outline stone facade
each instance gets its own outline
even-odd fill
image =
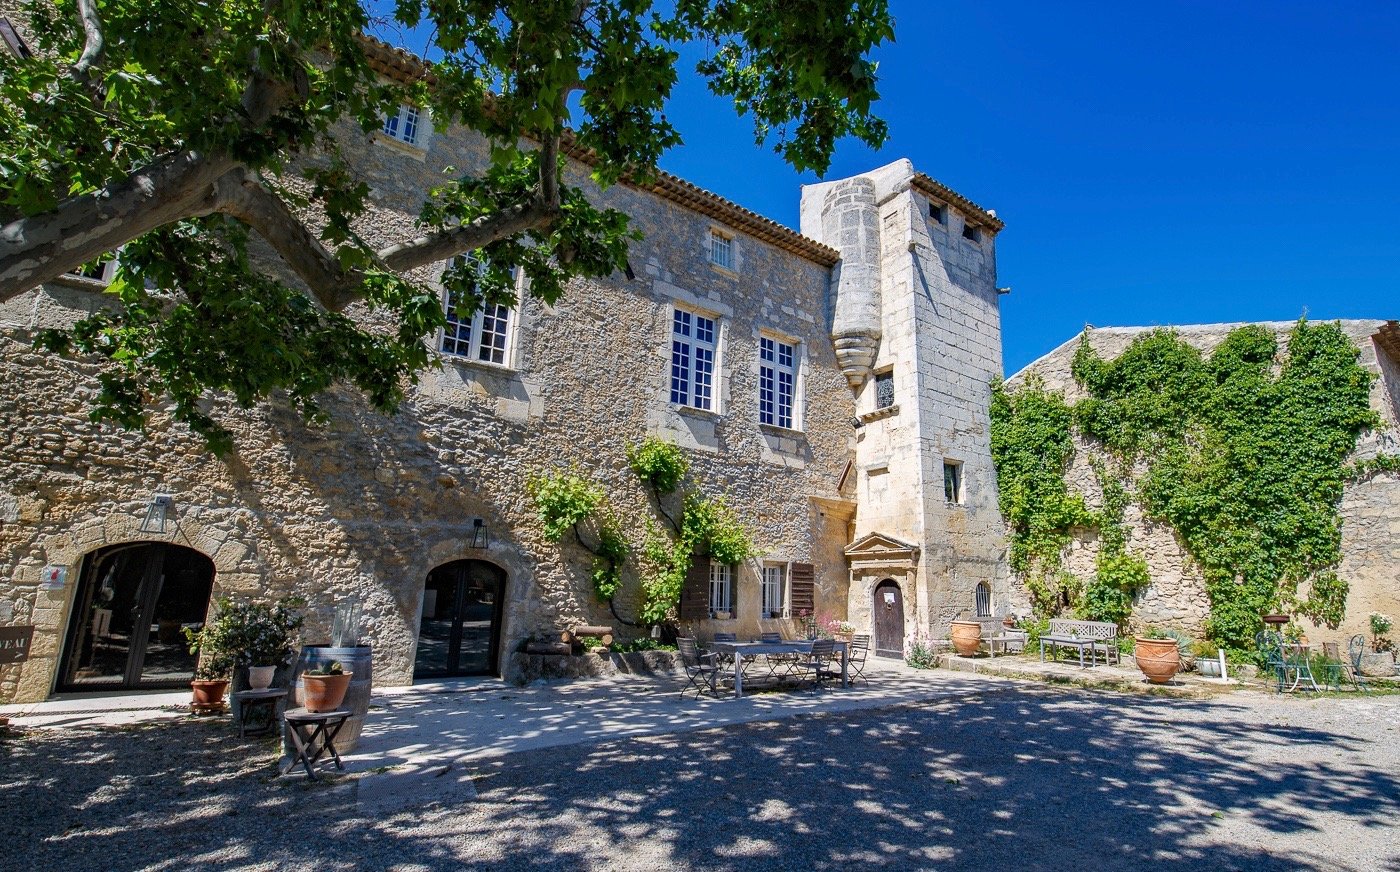
[[[32,345],[36,330],[70,323],[94,306],[93,286],[79,277],[45,285],[0,307],[0,415],[6,424],[0,457],[0,626],[35,627],[27,661],[0,665],[0,702],[39,700],[56,690],[67,646],[89,618],[78,599],[91,554],[124,543],[167,542],[193,549],[214,561],[213,595],[269,599],[292,593],[308,600],[307,641],[326,640],[336,605],[358,600],[378,684],[412,681],[426,578],[432,569],[456,560],[485,560],[507,574],[494,669],[514,679],[512,655],[526,637],[583,623],[613,625],[624,638],[635,633],[592,594],[586,551],[545,541],[525,488],[530,475],[575,465],[599,480],[630,531],[654,515],[625,458],[626,447],[654,434],[685,448],[697,490],[725,498],[752,532],[761,555],[737,569],[732,618],[684,626],[689,633],[799,631],[795,619],[761,617],[760,578],[764,565],[814,564],[816,609],[869,626],[869,578],[854,589],[846,548],[868,530],[911,538],[917,544],[908,625],[929,627],[971,607],[971,586],[982,578],[1006,590],[986,431],[987,381],[1001,370],[993,250],[997,220],[901,163],[855,181],[876,218],[858,269],[846,240],[817,229],[803,237],[673,177],[591,193],[603,204],[624,210],[646,237],[630,250],[634,276],[575,282],[553,307],[526,298],[513,319],[508,356],[500,366],[442,354],[440,368],[425,372],[396,417],[381,417],[349,390],[327,397],[328,425],[312,427],[279,401],[218,414],[235,435],[235,452],[220,461],[158,411],[147,434],[127,433],[87,420],[97,366],[40,353]],[[420,149],[344,127],[339,141],[371,186],[375,211],[357,228],[372,245],[408,236],[421,199],[448,167],[481,168],[483,143],[466,130],[436,130]],[[677,308],[714,317],[718,326],[714,408],[706,412],[670,403],[671,329]],[[776,336],[798,349],[797,421],[786,428],[758,424],[759,344]],[[872,373],[894,368],[899,413],[851,426],[875,404]],[[946,456],[964,462],[967,498],[957,506],[943,501],[941,463]],[[142,532],[141,521],[156,492],[174,498],[166,533]],[[623,619],[636,615],[638,582],[630,570],[615,606]],[[715,231],[733,240],[730,269],[711,263],[710,238]],[[935,229],[927,221],[929,191],[945,198],[948,224]],[[42,584],[45,567],[67,567],[66,584]],[[490,530],[487,548],[471,547],[475,518]],[[979,241],[962,238],[963,221],[980,221]],[[842,344],[851,323],[872,343]],[[586,185],[586,166],[573,165],[574,181]]]
[[[1339,512],[1342,522],[1342,561],[1338,572],[1350,585],[1345,622],[1336,630],[1316,627],[1305,620],[1300,622],[1313,639],[1330,639],[1368,632],[1367,616],[1374,611],[1400,616],[1400,474],[1382,473],[1346,486]],[[1129,551],[1146,559],[1153,581],[1134,604],[1131,625],[1173,627],[1198,634],[1210,612],[1203,577],[1172,527],[1144,518],[1138,505],[1130,505],[1125,512]],[[1340,323],[1360,351],[1359,363],[1376,376],[1371,389],[1371,405],[1384,421],[1383,428],[1363,435],[1358,442],[1355,459],[1399,453],[1400,403],[1400,330],[1394,321],[1357,320]],[[1013,388],[1035,373],[1047,389],[1062,392],[1071,403],[1084,396],[1069,370],[1081,336],[1076,336],[1007,380]],[[1076,453],[1066,477],[1070,490],[1082,493],[1091,509],[1102,506],[1102,493],[1090,462],[1097,449],[1076,436]],[[1091,345],[1102,358],[1112,359],[1123,353],[1134,339],[1151,328],[1092,328],[1088,333]],[[1088,532],[1077,535],[1065,554],[1065,568],[1080,578],[1092,578],[1098,549],[1097,536]],[[1241,323],[1175,327],[1180,337],[1207,356]],[[1294,322],[1270,322],[1263,325],[1276,332],[1283,347]]]
[[[802,231],[841,250],[833,335],[841,368],[857,393],[858,418],[852,478],[858,504],[854,535],[852,583],[847,607],[856,626],[870,626],[874,587],[888,577],[902,583],[905,627],[944,636],[952,619],[974,616],[976,587],[987,586],[992,613],[1003,614],[1013,605],[1005,563],[1005,531],[998,510],[989,438],[989,384],[1002,370],[994,237],[1002,222],[900,160],[860,177],[804,188],[802,204]],[[956,466],[958,479],[951,500],[945,489],[945,464]],[[890,563],[889,552],[907,553],[889,541],[917,545],[900,563]],[[881,397],[880,380],[892,380],[893,391]]]

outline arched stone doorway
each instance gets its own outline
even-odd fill
[[[902,598],[902,592],[898,583],[892,579],[886,578],[877,584],[873,592],[872,614],[874,651],[875,656],[902,659],[904,655],[904,606]]]
[[[498,674],[499,653],[506,578],[506,571],[491,563],[480,560],[457,560],[434,568],[426,578],[414,669],[414,678]]]
[[[182,629],[198,629],[207,618],[215,571],[213,561],[194,549],[162,542],[137,542],[104,548],[85,555],[69,624],[63,662],[57,684],[60,691],[101,691],[177,687],[192,680],[198,656],[191,654]]]

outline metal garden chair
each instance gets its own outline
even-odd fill
[[[1365,636],[1358,634],[1351,637],[1348,647],[1348,669],[1352,683],[1359,689],[1363,691],[1368,691],[1368,685],[1362,680],[1361,665],[1362,656],[1365,652]]]
[[[865,634],[853,635],[847,651],[848,673],[852,678],[858,678],[868,684],[868,679],[863,673],[870,647],[870,636]]]
[[[832,669],[831,665],[834,657],[834,640],[826,638],[814,641],[809,655],[797,664],[797,669],[801,672],[804,679],[810,683],[814,691],[822,691],[826,682],[834,679],[839,682],[841,671]]]
[[[800,655],[794,654],[771,654],[765,655],[765,659],[768,664],[771,673],[775,679],[781,680],[792,675],[800,659]],[[759,640],[765,643],[776,644],[784,641],[780,633],[776,632],[762,632]]]
[[[691,637],[683,637],[676,639],[680,658],[688,680],[688,685],[681,690],[682,701],[691,689],[695,690],[697,700],[705,690],[717,698],[720,696],[719,687],[722,672],[715,653],[701,654],[695,639]]]

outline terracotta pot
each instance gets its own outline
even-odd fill
[[[304,705],[307,710],[313,712],[323,712],[336,710],[341,704],[347,692],[353,673],[348,672],[340,675],[314,675],[304,672],[301,677],[304,695]]]
[[[216,679],[212,680],[191,680],[192,696],[192,705],[198,707],[216,707],[222,705],[225,693],[229,685],[228,679]]]
[[[1181,665],[1178,642],[1173,639],[1147,639],[1135,636],[1135,657],[1139,668],[1151,683],[1164,684],[1170,681],[1180,669]]]
[[[971,656],[976,653],[980,645],[981,629],[981,623],[969,621],[955,621],[951,622],[950,639],[957,653],[962,656]]]
[[[248,668],[248,681],[250,689],[257,690],[265,690],[271,685],[277,666],[254,666]]]

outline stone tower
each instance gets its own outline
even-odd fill
[[[846,553],[851,563],[849,614],[860,630],[874,629],[879,650],[881,629],[872,612],[878,592],[882,610],[892,581],[898,586],[905,636],[920,628],[941,637],[952,619],[1019,610],[1012,602],[989,438],[990,381],[1003,373],[994,238],[1003,226],[997,217],[900,160],[860,176],[803,188],[801,231],[839,250],[843,258],[833,279],[832,335],[841,368],[856,396],[854,469],[857,505],[853,543]]]

